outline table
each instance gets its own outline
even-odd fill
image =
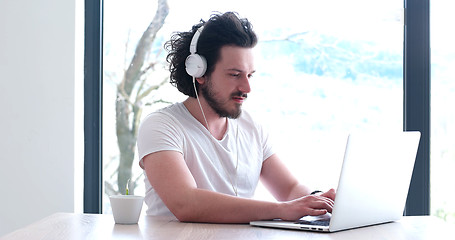
[[[246,239],[250,240],[259,239],[345,239],[353,240],[358,239],[364,240],[385,239],[407,239],[411,240],[428,239],[455,239],[455,234],[449,234],[449,225],[441,220],[430,216],[403,217],[401,221],[332,233],[317,233],[293,230],[287,230],[253,227],[246,224],[214,224],[192,223],[182,223],[167,217],[141,216],[138,224],[132,225],[124,225],[114,224],[113,215],[95,214],[56,213],[37,222],[2,237],[1,240],[34,239],[45,239],[49,240],[56,239],[169,239]]]

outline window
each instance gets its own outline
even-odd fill
[[[452,185],[455,180],[453,173],[455,166],[455,151],[453,147],[455,142],[455,112],[446,104],[455,102],[455,83],[453,79],[455,75],[455,71],[453,67],[455,64],[455,48],[453,44],[455,40],[455,34],[450,29],[449,25],[455,21],[455,17],[450,11],[455,5],[452,1],[446,0],[435,0],[431,2],[431,71],[431,134],[432,138],[431,151],[431,214],[453,223],[455,222],[455,205],[453,201],[455,197],[455,190]]]
[[[224,2],[208,1],[169,1],[169,14],[155,38],[145,62],[154,69],[143,75],[144,85],[136,85],[131,92],[138,92],[139,88],[158,84],[160,89],[142,100],[142,118],[148,113],[171,102],[180,101],[185,98],[166,83],[160,85],[166,74],[163,63],[165,55],[160,49],[173,31],[185,31],[201,18],[206,19],[214,9],[223,12],[242,6],[238,11],[241,16],[247,17],[252,21],[260,41],[257,47],[256,65],[258,72],[252,82],[252,92],[244,107],[262,121],[271,130],[283,159],[294,169],[303,169],[302,182],[321,189],[333,186],[337,181],[340,162],[347,132],[360,129],[377,128],[402,129],[403,115],[403,5],[394,1],[382,1],[375,4],[358,1],[339,2],[334,0],[318,1],[299,1],[297,8],[295,1],[283,2],[258,11],[255,1],[228,1]],[[109,194],[123,191],[125,179],[119,185],[116,173],[119,168],[119,152],[117,144],[115,105],[120,100],[125,100],[125,94],[117,90],[125,71],[130,64],[138,40],[151,20],[157,7],[157,1],[129,1],[127,5],[121,1],[105,0],[104,5],[104,70],[103,95],[103,154],[105,191]],[[137,165],[137,159],[133,159],[131,181],[140,195],[143,190],[141,171]],[[326,174],[328,178],[322,183],[313,170],[328,164],[333,166]],[[258,189],[257,198],[269,198],[263,190]],[[131,128],[134,117],[125,115]],[[128,98],[127,105],[136,106],[134,100]],[[92,181],[99,181],[95,173]],[[86,199],[91,199],[89,195],[86,191]],[[104,211],[110,211],[105,204]],[[325,151],[330,147],[335,151]],[[95,203],[101,199],[93,198]],[[309,168],[306,163],[313,164]],[[180,20],[185,15],[185,21]]]

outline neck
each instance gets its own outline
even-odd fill
[[[189,97],[183,102],[185,106],[194,118],[200,122],[204,127],[208,129],[212,136],[220,141],[222,139],[227,129],[227,118],[219,116],[207,103],[203,98],[199,98],[201,106],[199,104],[196,98]],[[201,109],[202,107],[203,113],[202,113]],[[203,118],[205,114],[205,119]],[[207,119],[207,124],[206,122]]]

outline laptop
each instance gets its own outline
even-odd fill
[[[264,221],[253,221],[249,223],[252,226],[293,229],[326,232],[332,232],[396,221],[402,217],[406,201],[420,138],[420,132],[412,132],[382,133],[355,133],[348,136],[345,152],[337,189],[337,193],[332,213],[320,216],[306,216],[297,221],[284,221],[279,219]]]

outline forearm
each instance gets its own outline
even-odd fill
[[[186,199],[173,207],[171,210],[180,221],[189,222],[233,223],[247,223],[250,221],[272,219],[279,218],[285,220],[297,220],[303,216],[310,215],[314,216],[324,214],[332,211],[333,205],[333,199],[321,196],[325,194],[330,194],[334,195],[334,189],[321,195],[311,195],[295,199],[290,201],[276,202],[269,202],[243,198],[236,197],[200,189],[193,189]],[[175,206],[181,206],[178,208]]]
[[[284,199],[287,201],[296,199],[310,194],[311,192],[310,188],[302,184],[297,183],[297,184],[293,186],[289,192],[288,196]]]
[[[280,217],[280,203],[262,201],[231,196],[201,189],[193,189],[186,199],[175,205],[170,209],[179,220],[185,222],[201,222],[224,223],[248,223],[249,221],[258,220],[278,218]]]

